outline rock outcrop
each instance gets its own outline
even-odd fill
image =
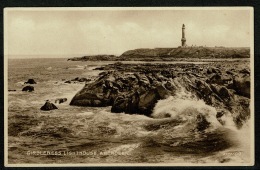
[[[41,110],[46,111],[58,109],[55,105],[47,100],[45,104],[40,108]]]
[[[74,81],[83,82],[87,82],[92,80],[82,77],[83,78],[77,77],[69,81]]]
[[[203,47],[189,46],[191,47],[181,48],[165,48],[145,49],[146,48],[141,49],[129,50],[125,52],[120,56],[117,58],[121,60],[152,61],[169,61],[173,60],[177,58],[211,58],[209,59],[218,58],[249,58],[249,52],[250,52],[249,48],[236,48],[214,47]]]
[[[68,61],[115,61],[117,57],[118,56],[112,55],[89,55],[91,56],[87,56],[79,57],[69,58]]]
[[[66,80],[63,82],[68,84],[80,82],[80,83],[84,82],[88,82],[92,80],[87,78],[82,77],[80,78],[81,77],[77,77],[75,78],[70,80]]]
[[[236,76],[225,73],[230,70],[230,65],[223,65],[223,68],[216,69],[215,66],[188,64],[128,64],[116,63],[110,65],[104,66],[98,69],[104,70],[94,82],[84,85],[86,86],[75,95],[70,104],[78,106],[99,107],[112,106],[111,111],[115,113],[119,113],[123,112],[133,114],[143,114],[149,116],[152,114],[155,104],[160,100],[165,99],[170,96],[180,95],[184,92],[189,93],[196,99],[200,99],[204,100],[206,104],[213,106],[221,112],[228,112],[233,113],[234,120],[237,124],[249,117],[250,85],[250,78],[246,76],[242,77],[244,73],[233,70]],[[197,128],[202,129],[208,124],[202,118],[198,118],[204,126],[202,126]]]
[[[238,94],[246,97],[250,97],[250,76],[246,75],[243,76],[235,77],[233,81],[233,87],[234,89]]]
[[[24,91],[30,92],[34,91],[34,87],[32,86],[26,86],[21,90]]]
[[[34,79],[28,79],[28,81],[23,84],[37,84]]]
[[[68,60],[75,61],[173,61],[177,59],[187,59],[198,58],[202,59],[205,58],[209,59],[220,58],[249,58],[250,56],[250,49],[246,47],[242,48],[237,48],[215,47],[192,46],[191,46],[183,48],[180,47],[176,48],[156,48],[152,49],[146,48],[137,49],[125,51],[122,55],[118,56],[119,57],[112,55],[98,55],[90,56],[76,57],[68,59]]]

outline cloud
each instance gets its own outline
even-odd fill
[[[157,11],[146,11],[144,10],[136,11],[67,11],[18,11],[9,11],[7,19],[8,23],[7,36],[9,54],[16,54],[21,55],[25,54],[34,55],[69,55],[77,54],[81,55],[92,54],[115,54],[119,55],[127,50],[139,48],[172,47],[176,47],[180,45],[181,41],[181,27],[184,22],[186,26],[186,37],[188,45],[227,46],[249,46],[249,18],[248,11],[238,11],[234,10],[218,11],[177,11],[173,10]]]

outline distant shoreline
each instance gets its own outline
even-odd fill
[[[76,61],[169,61],[182,60],[187,61],[185,60],[216,59],[222,59],[245,58],[250,58],[250,48],[243,47],[239,48],[214,47],[206,47],[198,46],[200,47],[192,46],[187,47],[169,48],[156,48],[152,49],[144,48],[129,50],[125,52],[119,56],[111,55],[91,55],[79,57],[70,58],[67,60]]]
[[[248,61],[251,59],[249,58],[202,58],[204,59],[198,58],[176,58],[178,59],[168,60],[169,61],[161,60],[155,60],[151,61],[147,60],[76,60],[74,61],[82,62],[118,62],[149,62],[153,63],[160,62],[196,62],[212,62],[229,61]],[[44,60],[48,59],[53,60],[63,60],[70,62],[68,61],[73,61],[74,60],[68,60],[68,58],[8,58],[8,60]]]

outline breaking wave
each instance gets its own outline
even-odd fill
[[[147,141],[147,143],[152,143],[164,146],[164,149],[168,151],[183,154],[195,154],[199,155],[208,153],[210,155],[216,153],[237,150],[248,157],[233,158],[243,161],[249,157],[248,147],[249,145],[248,140],[241,140],[241,135],[249,132],[249,125],[250,120],[244,125],[242,129],[237,129],[232,117],[231,113],[226,114],[221,118],[224,123],[219,121],[216,116],[217,112],[216,108],[206,104],[204,101],[193,97],[188,93],[181,91],[176,96],[171,96],[166,99],[158,101],[153,111],[152,118],[158,119],[158,123],[149,124],[146,128],[149,130],[156,130],[157,134]],[[231,158],[220,157],[216,160],[227,162],[231,161]]]

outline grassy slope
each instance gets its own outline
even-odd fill
[[[119,58],[123,60],[172,60],[178,58],[248,58],[250,53],[250,49],[248,48],[229,48],[207,47],[188,47],[182,48],[178,47],[180,48],[166,48],[144,49],[140,49],[130,50],[123,53]]]
[[[245,47],[243,48],[235,48],[213,47],[187,47],[183,48],[180,47],[176,48],[161,48],[149,49],[145,48],[132,50],[129,50],[125,52],[120,56],[108,55],[94,55],[90,56],[76,57],[68,59],[68,60],[77,61],[132,61],[168,61],[179,59],[181,58],[184,59],[195,59],[199,58],[203,59],[226,58],[249,58],[250,54],[250,49]]]

